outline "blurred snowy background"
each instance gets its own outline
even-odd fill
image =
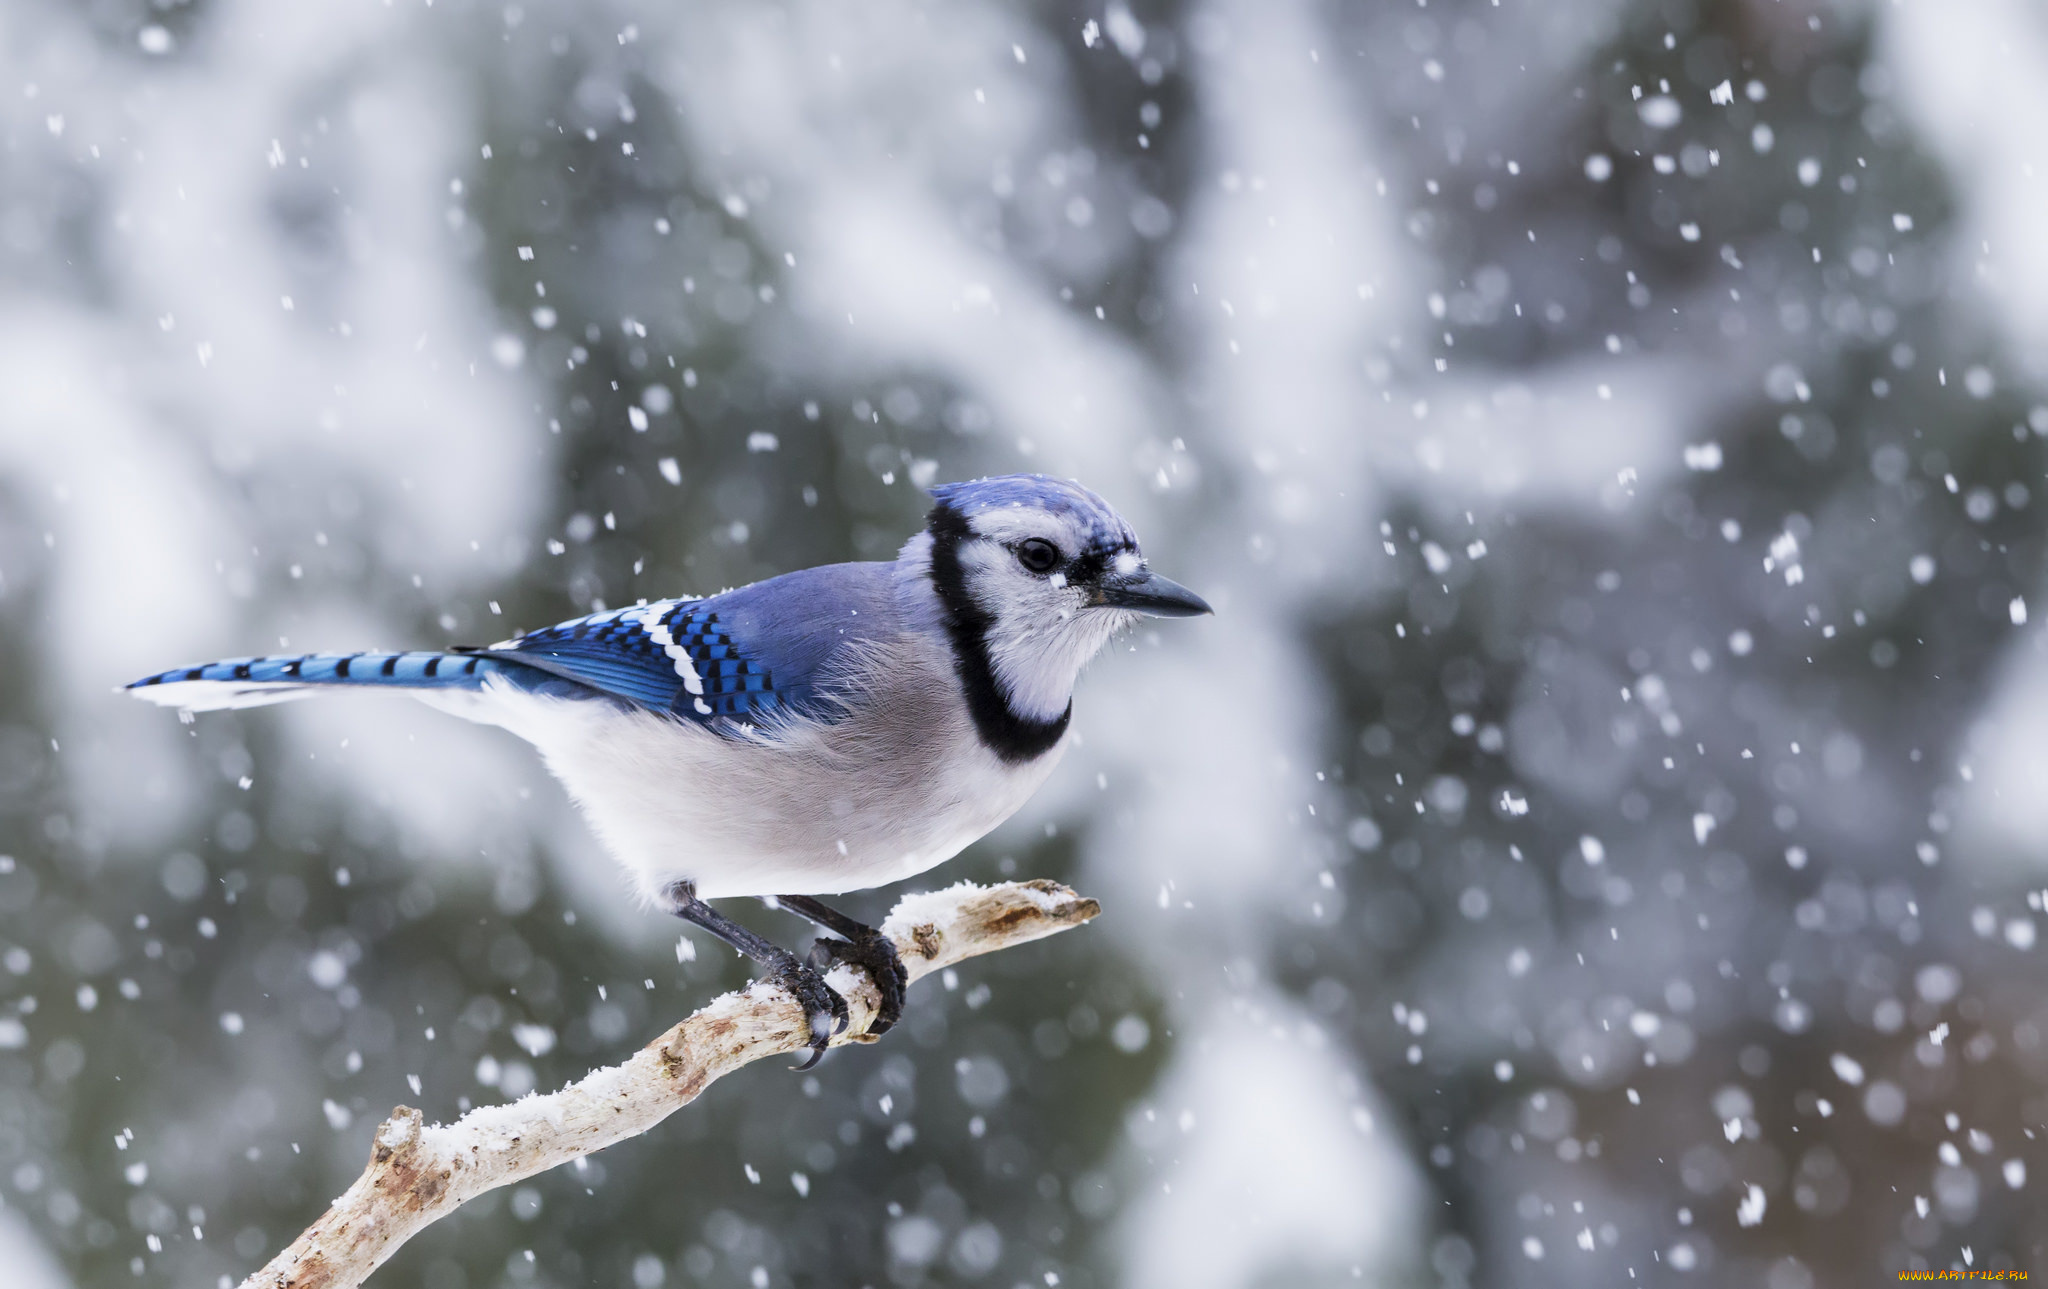
[[[0,27],[0,1265],[14,1287],[229,1283],[261,1263],[353,1177],[393,1103],[444,1118],[613,1061],[746,971],[723,952],[677,962],[675,927],[642,912],[524,747],[397,701],[335,701],[180,723],[109,692],[144,671],[243,652],[485,641],[587,610],[895,550],[937,479],[1025,468],[1084,478],[1130,515],[1160,568],[1215,600],[1216,618],[1138,634],[1083,681],[1074,754],[1025,815],[931,879],[1056,876],[1104,900],[1100,923],[916,993],[904,1030],[802,1076],[750,1070],[649,1136],[475,1204],[410,1244],[377,1281],[392,1286],[802,1286],[1871,1285],[1908,1266],[2048,1269],[2048,999],[2038,938],[2048,877],[2048,496],[2048,21],[2026,0],[1211,0],[1110,3],[4,0]]]

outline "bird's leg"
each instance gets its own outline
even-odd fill
[[[821,974],[791,953],[722,915],[697,897],[690,883],[678,882],[663,889],[664,907],[674,915],[709,932],[764,967],[789,990],[802,1007],[810,1030],[812,1055],[798,1070],[810,1069],[822,1057],[831,1036],[845,1029],[851,1019],[844,999],[825,983]]]
[[[909,977],[890,937],[807,896],[790,895],[775,897],[775,904],[843,937],[840,941],[821,937],[809,953],[811,965],[822,970],[836,959],[864,968],[875,983],[881,998],[879,1012],[868,1032],[877,1036],[889,1030],[901,1017]]]

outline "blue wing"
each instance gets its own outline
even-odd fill
[[[569,697],[602,694],[730,733],[791,718],[836,721],[862,685],[856,668],[846,665],[847,647],[901,630],[891,563],[831,565],[792,573],[704,599],[659,601],[573,620],[488,648],[437,652],[327,654],[234,659],[147,676],[128,687],[141,698],[190,711],[242,707],[297,698],[324,687],[480,690],[496,678],[521,688]]]
[[[830,661],[847,643],[888,630],[895,620],[887,564],[849,564],[804,570],[703,599],[661,601],[592,615],[533,632],[483,652],[489,657],[524,664],[650,709],[712,725],[727,722],[762,724],[789,717],[831,720],[843,709],[830,692],[839,678]]]
[[[666,600],[622,610],[608,611],[532,632],[487,652],[493,658],[523,663],[643,706],[701,720],[723,717],[757,722],[784,705],[803,698],[802,685],[777,685],[773,669],[756,654],[751,656],[736,645],[716,606],[705,600]]]

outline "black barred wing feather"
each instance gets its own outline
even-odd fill
[[[487,650],[489,656],[522,663],[647,707],[703,722],[759,723],[780,713],[806,711],[812,706],[809,677],[800,675],[780,687],[762,648],[744,649],[721,618],[719,597],[703,600],[668,600],[596,614],[530,633]]]

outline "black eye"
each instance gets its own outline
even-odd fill
[[[1044,574],[1050,571],[1058,564],[1060,557],[1058,549],[1054,544],[1044,539],[1030,538],[1019,544],[1016,551],[1020,563],[1028,570],[1036,574]]]

